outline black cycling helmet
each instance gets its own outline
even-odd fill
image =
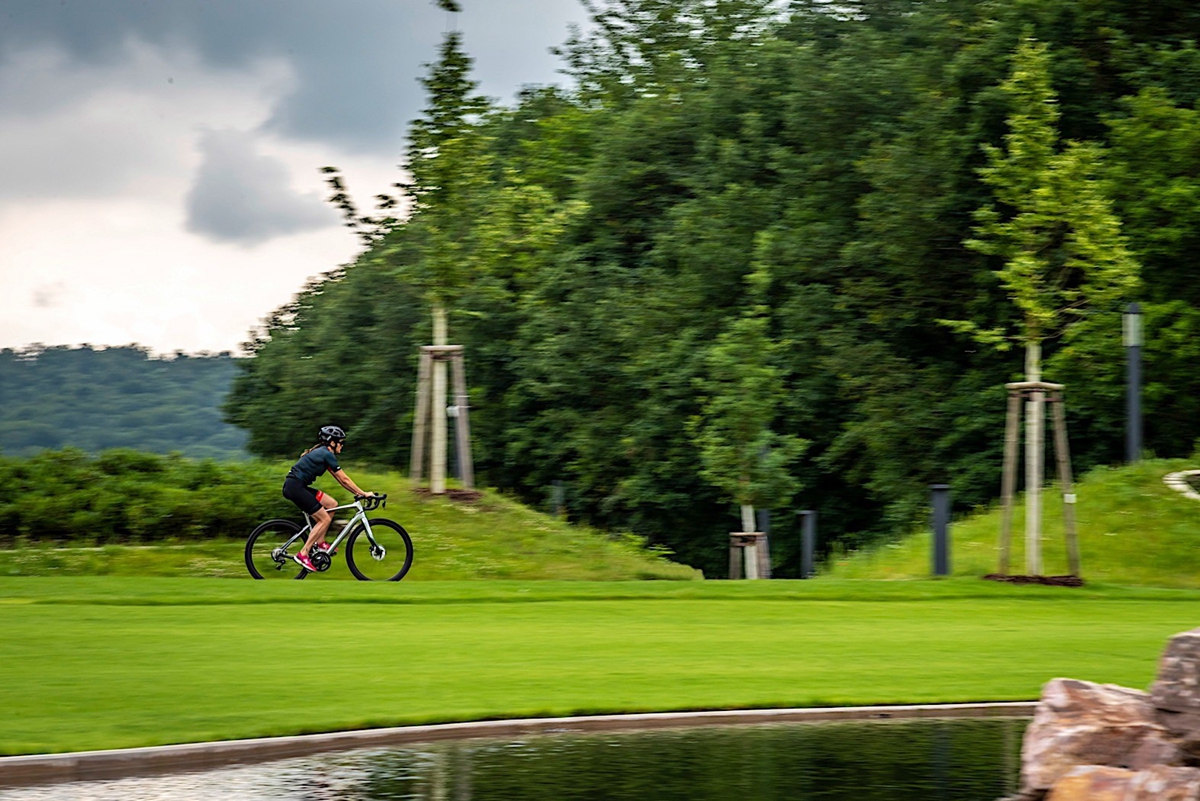
[[[322,427],[319,433],[319,443],[326,444],[344,441],[346,437],[344,430],[340,427],[331,425]]]

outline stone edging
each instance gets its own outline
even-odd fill
[[[1164,483],[1171,488],[1181,493],[1186,497],[1191,498],[1196,500],[1200,500],[1200,493],[1196,492],[1186,480],[1186,476],[1196,475],[1200,475],[1200,470],[1188,470],[1168,474],[1163,478]]]
[[[316,753],[449,740],[490,737],[519,737],[531,735],[607,731],[626,731],[715,725],[929,718],[1032,717],[1037,702],[1018,702],[740,710],[583,716],[485,721],[372,729],[304,735],[59,754],[0,757],[0,787],[67,781],[107,779],[167,772],[211,769],[235,763],[297,757]]]

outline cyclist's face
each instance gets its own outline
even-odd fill
[[[330,444],[335,453],[339,453],[343,450],[344,443],[343,441],[334,441]]]

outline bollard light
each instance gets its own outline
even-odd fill
[[[1127,417],[1126,460],[1130,463],[1138,461],[1142,450],[1141,375],[1142,370],[1141,355],[1143,340],[1142,314],[1138,303],[1134,302],[1129,304],[1123,314],[1123,342],[1126,350],[1127,372]]]

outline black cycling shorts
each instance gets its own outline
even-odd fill
[[[283,485],[282,493],[284,497],[292,502],[304,512],[310,515],[323,508],[320,499],[323,493],[308,486],[298,479],[287,477]]]

